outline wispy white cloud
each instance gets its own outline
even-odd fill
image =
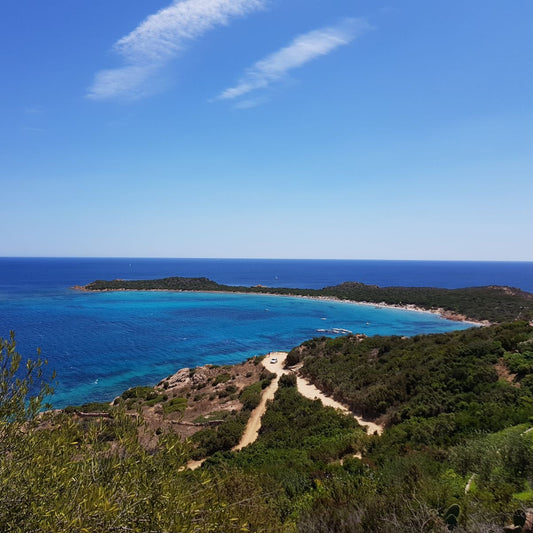
[[[28,115],[38,115],[43,114],[45,110],[44,107],[40,106],[29,106],[24,108],[24,113]]]
[[[260,106],[269,100],[269,98],[263,95],[263,96],[252,97],[250,98],[246,98],[235,103],[235,108],[240,109],[249,109]]]
[[[228,24],[231,19],[245,15],[262,8],[267,0],[175,0],[171,5],[146,18],[142,23],[129,34],[117,41],[113,48],[124,60],[125,64],[119,68],[103,70],[97,73],[93,84],[88,91],[87,97],[98,100],[119,97],[134,97],[144,94],[146,82],[159,72],[161,68],[176,56],[191,41],[198,38],[215,27]]]
[[[88,97],[94,99],[108,99],[120,96],[127,96],[131,98],[142,96],[145,92],[143,85],[150,77],[158,71],[160,65],[146,64],[129,65],[119,68],[99,71],[96,75],[93,85],[88,93]]]
[[[275,82],[285,78],[291,70],[298,68],[319,57],[324,56],[341,46],[348,44],[356,38],[371,30],[372,26],[364,19],[359,18],[355,19],[346,19],[340,24],[312,31],[298,36],[287,46],[259,61],[247,70],[245,74],[234,87],[228,88],[216,97],[217,100],[230,100],[242,97],[253,91],[266,88]]]

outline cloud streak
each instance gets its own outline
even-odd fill
[[[189,42],[194,40],[218,26],[226,25],[234,18],[241,17],[264,7],[265,0],[175,0],[171,5],[146,18],[138,27],[115,43],[113,48],[124,60],[125,64],[118,68],[103,70],[96,74],[93,84],[89,89],[87,95],[90,99],[101,100],[122,97],[137,97],[145,94],[147,82],[184,49]]]
[[[259,61],[249,68],[235,86],[225,90],[217,96],[215,100],[231,100],[239,98],[259,89],[265,89],[273,83],[281,80],[287,76],[290,71],[303,66],[316,58],[327,55],[341,46],[348,44],[373,28],[365,19],[358,18],[345,19],[341,24],[312,31],[298,36],[287,46]]]

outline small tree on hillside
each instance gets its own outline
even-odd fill
[[[12,330],[9,339],[0,338],[0,426],[16,422],[23,422],[33,419],[42,408],[50,406],[44,404],[45,398],[53,393],[53,388],[43,379],[43,369],[47,362],[40,359],[40,351],[36,360],[29,359],[22,365],[22,357],[16,350],[15,334]],[[55,372],[52,376],[52,381],[55,377]]]

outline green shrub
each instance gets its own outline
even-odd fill
[[[92,402],[76,406],[69,406],[64,409],[65,413],[84,412],[90,413],[99,412],[104,412],[106,413],[110,411],[111,407],[110,403],[102,402]]]
[[[250,411],[254,409],[259,405],[261,398],[261,392],[262,390],[260,381],[255,383],[244,388],[239,395],[239,399],[243,405],[243,409]]]
[[[43,379],[43,370],[46,363],[39,358],[32,360],[28,359],[21,367],[22,357],[16,350],[15,332],[11,331],[9,339],[0,338],[0,426],[5,423],[18,422],[33,419],[42,407],[51,407],[43,402],[46,396],[53,393],[53,388]],[[55,379],[54,373],[51,379]]]
[[[138,386],[129,389],[124,392],[121,396],[124,400],[133,399],[139,399],[147,401],[155,398],[159,395],[152,387],[142,386]]]
[[[297,383],[297,380],[296,375],[292,374],[283,374],[280,378],[279,383],[279,387],[296,387]]]
[[[165,394],[161,395],[158,395],[153,398],[146,401],[145,400],[145,405],[150,407],[153,406],[158,403],[164,402],[168,400],[168,396]]]
[[[533,374],[533,351],[525,351],[521,353],[507,353],[504,357],[505,362],[511,372],[518,374],[522,376],[530,374]]]
[[[225,383],[230,380],[231,377],[229,373],[225,372],[221,374],[220,374],[215,378],[213,383],[215,386],[222,383]]]
[[[300,356],[300,352],[299,348],[293,348],[288,354],[285,362],[285,366],[291,366],[295,365],[299,363],[301,359]]]
[[[166,415],[171,413],[178,412],[182,413],[187,407],[187,402],[186,398],[178,397],[172,399],[166,403],[163,404],[163,410]]]
[[[197,459],[216,453],[216,452],[229,450],[235,446],[239,441],[244,431],[248,417],[247,413],[240,412],[226,415],[223,422],[216,428],[206,428],[194,434],[190,439],[197,444],[197,448],[193,453],[193,457]]]

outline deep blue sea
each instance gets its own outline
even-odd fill
[[[34,357],[38,347],[49,368],[57,371],[58,381],[52,403],[57,407],[78,403],[109,400],[133,385],[153,384],[183,367],[209,363],[222,364],[239,362],[250,356],[276,350],[288,350],[306,339],[324,334],[335,335],[331,330],[337,328],[368,334],[394,334],[407,335],[446,331],[467,327],[429,314],[286,297],[247,295],[146,292],[82,293],[69,288],[98,279],[142,279],[172,276],[203,276],[225,284],[318,288],[349,280],[380,285],[459,287],[497,284],[514,286],[533,292],[533,263],[382,261],[161,259],[66,259],[0,258],[0,336],[6,337],[11,329],[16,332],[18,350],[26,357]]]

